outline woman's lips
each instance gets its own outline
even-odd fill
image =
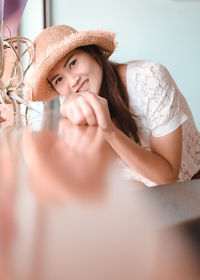
[[[88,84],[89,80],[88,79],[84,81],[80,86],[77,91],[78,92],[84,92],[88,90]]]

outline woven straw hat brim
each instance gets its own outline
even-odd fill
[[[55,98],[59,95],[48,82],[46,78],[47,78],[49,72],[57,63],[61,59],[66,55],[73,50],[78,47],[83,46],[94,44],[100,46],[107,57],[109,57],[113,52],[116,46],[115,38],[115,34],[112,32],[98,30],[94,31],[86,31],[73,33],[66,37],[64,37],[59,41],[49,46],[45,49],[41,50],[37,47],[37,37],[34,44],[35,46],[36,53],[34,62],[29,71],[25,84],[26,84],[25,95],[26,99],[30,101],[48,101]]]

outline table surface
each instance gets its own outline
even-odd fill
[[[149,254],[152,250],[155,230],[196,218],[200,216],[200,180],[147,188],[135,181],[126,181],[122,178],[116,162],[116,154],[104,140],[102,132],[98,127],[74,126],[67,119],[62,119],[59,113],[55,111],[49,111],[30,118],[20,118],[10,125],[1,123],[0,138],[1,149],[0,154],[0,274],[1,280],[56,279],[70,279],[74,280],[85,279],[140,279],[139,275],[148,273]]]

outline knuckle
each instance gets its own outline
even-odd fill
[[[70,100],[70,102],[66,104],[66,108],[72,108],[74,106],[75,102],[73,99],[71,102]]]
[[[85,113],[85,116],[88,118],[90,118],[94,116],[93,112],[91,110],[87,110]]]
[[[96,99],[96,96],[94,94],[90,93],[86,96],[88,100],[89,99],[94,99],[92,100]]]
[[[76,101],[77,101],[78,104],[80,104],[84,103],[85,99],[83,96],[79,96]]]
[[[78,124],[76,125],[83,123],[81,122],[85,119],[83,117],[79,115],[80,116],[77,116],[74,118],[73,119],[74,124]]]
[[[102,97],[102,101],[104,104],[108,104],[108,103],[107,99],[103,98]]]

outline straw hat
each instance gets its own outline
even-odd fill
[[[64,25],[56,25],[43,30],[35,39],[33,43],[35,48],[35,58],[33,63],[27,74],[25,85],[25,98],[30,101],[48,101],[55,98],[59,95],[52,87],[48,82],[46,78],[49,72],[57,63],[61,59],[68,53],[74,49],[80,46],[84,46],[88,45],[93,44],[97,45],[101,47],[104,54],[108,57],[112,54],[115,48],[116,44],[114,38],[115,38],[115,34],[111,32],[98,30],[94,31],[85,31],[79,32],[72,28],[68,26]]]

